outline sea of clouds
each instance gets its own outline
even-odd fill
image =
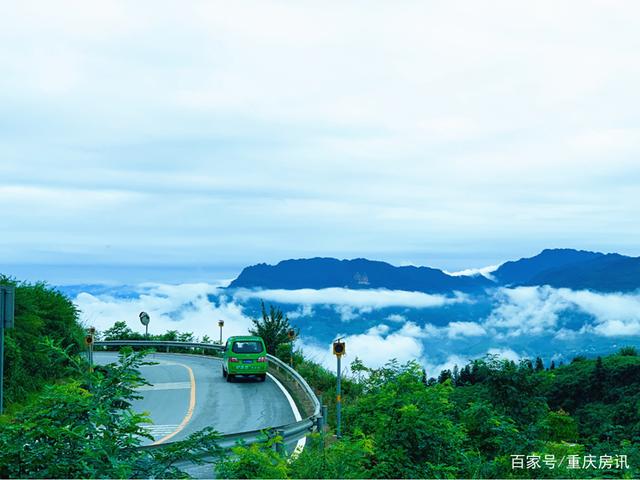
[[[328,366],[333,366],[329,340],[313,335],[320,326],[345,338],[349,359],[360,358],[369,366],[378,367],[395,357],[400,362],[416,360],[423,364],[430,375],[436,375],[441,369],[466,364],[469,359],[493,353],[512,360],[541,355],[547,360],[570,360],[569,354],[606,352],[625,344],[640,344],[640,292],[625,294],[601,293],[552,288],[547,286],[493,289],[481,297],[457,293],[452,295],[433,295],[417,292],[381,290],[352,290],[341,288],[286,290],[226,290],[220,284],[189,283],[180,285],[144,284],[125,288],[76,288],[74,295],[83,322],[102,331],[123,320],[133,329],[142,330],[137,315],[144,310],[151,315],[150,333],[161,333],[169,330],[190,331],[200,338],[206,335],[215,339],[219,334],[217,320],[225,319],[224,336],[247,334],[252,319],[259,315],[259,302],[281,306],[295,324],[302,327],[302,334],[297,343],[310,358]],[[437,324],[427,320],[441,313],[443,317],[454,307],[469,307],[465,317]],[[477,313],[474,306],[489,303],[488,313]]]

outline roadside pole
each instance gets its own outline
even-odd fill
[[[89,330],[89,334],[91,337],[91,341],[89,345],[90,365],[91,363],[91,365],[93,369],[94,361],[94,355],[93,357],[94,348],[95,334],[96,330],[95,327],[90,327]]]
[[[294,347],[294,343],[296,335],[296,331],[293,328],[288,330],[287,334],[289,339],[290,345],[290,367],[293,368],[293,361]]]
[[[337,356],[337,386],[336,390],[337,394],[336,401],[336,411],[337,421],[336,436],[338,439],[341,438],[341,356]]]
[[[0,414],[3,414],[3,397],[4,393],[3,389],[4,379],[4,328],[14,328],[15,298],[15,286],[0,286]]]
[[[345,353],[345,343],[339,339],[333,342],[333,353],[337,359],[337,373],[336,396],[336,438],[341,439],[341,358]]]
[[[89,365],[89,372],[93,372],[93,333],[92,335],[91,330],[90,328],[85,338],[85,344],[87,347],[87,358]]]
[[[0,416],[3,412],[3,394],[4,372],[4,329],[3,318],[0,318],[3,321],[0,325]]]
[[[218,325],[220,329],[220,338],[219,342],[221,346],[222,344],[223,336],[223,332],[224,320],[219,320],[218,323]]]

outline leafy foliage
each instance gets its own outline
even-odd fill
[[[261,478],[265,479],[280,478],[289,478],[288,471],[288,465],[285,457],[274,450],[274,443],[283,441],[281,437],[275,437],[262,443],[253,444],[249,446],[239,445],[232,449],[233,456],[226,456],[221,458],[216,467],[216,473],[219,478],[231,478],[235,479],[246,478]]]
[[[78,312],[72,302],[60,292],[42,283],[32,284],[15,280],[4,276],[0,276],[0,284],[16,286],[15,311],[15,328],[5,330],[5,372],[4,387],[5,405],[10,407],[12,403],[26,400],[28,395],[39,390],[47,383],[63,378],[67,373],[61,364],[50,364],[50,350],[43,346],[51,339],[64,346],[71,355],[81,352],[84,336],[84,330],[78,322]]]
[[[146,340],[169,341],[196,342],[197,340],[192,332],[184,332],[182,333],[176,330],[170,330],[162,334],[151,334],[147,336],[143,333],[134,331],[123,321],[116,321],[113,326],[101,333],[101,338],[105,340]],[[210,340],[208,336],[206,340]]]
[[[289,464],[289,477],[294,478],[370,478],[372,467],[375,461],[373,443],[370,439],[364,436],[342,439],[327,445],[323,445],[323,440],[319,434],[314,434],[303,451]]]
[[[65,367],[78,373],[79,379],[64,384],[47,386],[36,400],[26,406],[3,425],[0,431],[0,449],[3,453],[0,462],[0,476],[5,478],[110,478],[153,477],[163,476],[186,477],[185,473],[175,466],[176,462],[190,456],[195,457],[198,451],[218,452],[216,431],[209,430],[198,433],[183,442],[176,442],[169,450],[139,450],[143,438],[152,438],[144,428],[149,421],[146,415],[131,411],[131,402],[139,397],[135,388],[147,383],[140,375],[138,367],[144,364],[144,353],[128,351],[121,353],[118,363],[97,367],[91,372],[83,361],[70,356],[63,350],[50,345],[54,353]]]
[[[278,473],[282,478],[439,478],[448,477],[483,478],[566,478],[638,476],[640,461],[640,361],[638,356],[617,354],[597,359],[580,358],[568,365],[545,369],[540,367],[540,362],[514,362],[490,356],[472,362],[443,376],[442,381],[428,380],[420,366],[413,361],[401,366],[395,360],[378,369],[370,369],[357,359],[352,364],[353,377],[344,379],[343,385],[349,393],[343,396],[343,439],[315,435],[309,438],[304,452],[284,464],[280,461]],[[297,369],[333,408],[332,398],[335,393],[335,374],[306,359],[300,359]],[[566,469],[568,455],[627,455],[630,468],[626,470]],[[524,455],[552,455],[559,460],[565,458],[565,465],[554,469],[512,470],[511,455]],[[227,458],[227,467],[249,453],[238,450],[239,458]]]
[[[262,337],[264,341],[268,353],[272,355],[276,355],[278,346],[290,342],[288,335],[288,330],[292,328],[288,319],[281,310],[271,305],[267,313],[264,303],[261,304],[262,314],[262,319],[252,319],[253,327],[249,331],[250,334]],[[296,335],[299,333],[296,329]]]
[[[464,437],[462,432],[454,423],[451,415],[453,406],[449,399],[453,388],[450,381],[427,388],[422,381],[422,369],[417,363],[411,362],[403,366],[391,362],[381,369],[373,371],[364,384],[364,394],[345,410],[345,431],[352,436],[361,433],[373,439],[375,463],[370,473],[373,477],[396,478],[439,477],[450,472],[450,466],[458,462],[460,449]]]

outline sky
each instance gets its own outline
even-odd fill
[[[137,1],[61,2],[4,2],[0,22],[0,269],[33,274],[77,270],[74,278],[94,280],[90,273],[110,269],[125,281],[139,266],[155,272],[180,267],[182,280],[205,281],[202,269],[216,279],[231,277],[247,264],[313,256],[362,257],[457,270],[482,267],[534,254],[547,247],[571,247],[638,255],[640,172],[640,62],[639,3],[634,1],[434,2]],[[139,280],[164,280],[149,274]],[[191,279],[189,269],[201,269]]]

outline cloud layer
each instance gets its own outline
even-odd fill
[[[225,338],[232,335],[247,335],[252,320],[243,313],[243,307],[224,296],[216,285],[202,284],[164,285],[148,285],[139,288],[139,295],[134,298],[121,298],[108,294],[95,295],[85,292],[77,295],[75,302],[81,312],[81,320],[88,326],[95,326],[100,332],[112,326],[117,321],[123,321],[135,331],[144,331],[144,327],[139,323],[138,314],[145,310],[150,316],[149,332],[153,334],[163,333],[168,330],[178,330],[182,332],[192,332],[201,339],[205,335],[217,340],[219,333],[217,323],[219,319],[225,319],[224,334]],[[209,295],[214,295],[217,301],[213,304],[209,299]]]
[[[454,270],[491,264],[556,245],[638,254],[637,189],[640,180],[638,102],[640,32],[635,21],[640,13],[638,2],[534,2],[516,5],[507,0],[483,2],[380,2],[373,5],[332,1],[319,4],[268,1],[231,2],[162,2],[117,0],[97,5],[68,0],[47,3],[28,0],[6,4],[0,17],[0,147],[0,204],[5,205],[0,256],[14,263],[235,266],[307,256],[367,257],[441,267]]]
[[[327,288],[325,289],[309,289],[287,290],[282,289],[260,290],[238,289],[234,294],[234,298],[241,300],[253,298],[285,304],[324,305],[331,305],[344,306],[362,309],[377,309],[389,307],[430,308],[458,303],[471,302],[470,298],[464,294],[458,293],[452,296],[428,294],[420,292],[378,289],[354,290],[342,288]]]
[[[481,300],[462,297],[444,298],[411,292],[369,291],[338,289],[286,291],[272,290],[268,291],[240,290],[233,295],[216,285],[202,283],[178,285],[145,284],[128,291],[116,288],[78,294],[74,302],[80,307],[82,321],[103,331],[117,321],[125,321],[133,330],[144,331],[137,314],[143,310],[151,315],[150,332],[159,333],[169,330],[191,331],[201,338],[205,335],[215,339],[218,335],[217,319],[225,319],[224,336],[247,334],[258,299],[296,309],[289,310],[288,316],[298,325],[305,327],[297,344],[304,349],[306,355],[330,368],[335,368],[329,340],[320,341],[314,333],[319,326],[331,321],[326,312],[331,310],[339,320],[328,329],[346,340],[348,355],[345,365],[357,357],[372,367],[379,367],[394,357],[401,362],[417,359],[434,377],[442,368],[451,368],[488,353],[511,359],[541,355],[547,358],[561,359],[582,352],[611,349],[626,342],[640,343],[640,294],[607,294],[540,287],[501,288],[491,293],[492,306],[489,314],[450,321],[442,325],[419,319],[421,314],[434,311],[441,314],[452,305],[472,306]]]

